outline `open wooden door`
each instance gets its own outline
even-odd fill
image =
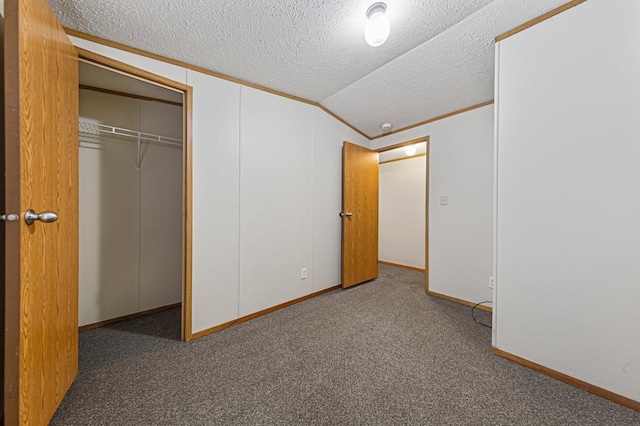
[[[5,163],[5,222],[4,256],[5,260],[5,326],[4,403],[5,425],[47,425],[77,374],[78,364],[78,68],[77,53],[45,0],[5,0]]]
[[[342,219],[342,287],[347,288],[357,284],[377,278],[378,274],[378,201],[379,163],[378,152],[344,141],[343,150],[343,209],[341,213]]]

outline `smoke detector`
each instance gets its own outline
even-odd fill
[[[381,127],[383,132],[390,132],[392,129],[392,124],[388,122],[384,122],[386,123],[382,123]]]

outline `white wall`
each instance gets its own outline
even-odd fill
[[[316,107],[253,89],[183,68],[73,37],[72,41],[78,46],[193,87],[193,307],[192,330],[198,332],[304,295],[341,284],[340,244],[341,223],[338,216],[341,206],[341,147],[344,139],[367,147],[368,140]],[[308,267],[308,279],[300,280],[301,267]]]
[[[426,185],[426,157],[418,157],[403,160],[380,164],[379,195],[379,259],[385,261],[424,269],[425,265]]]
[[[591,0],[499,43],[497,102],[498,127],[497,202],[497,324],[494,344],[500,349],[635,400],[640,400],[640,261],[640,191],[640,143],[640,29],[637,18],[640,14],[640,3],[634,0]]]
[[[254,89],[241,87],[241,161],[240,188],[241,200],[240,223],[240,264],[252,267],[240,268],[240,317],[311,293],[313,272],[311,231],[312,224],[313,134],[313,111],[315,107]],[[308,278],[301,281],[301,270],[308,267]]]
[[[188,69],[187,82],[193,89],[192,183],[193,187],[192,262],[192,330],[196,332],[239,318],[239,225],[240,203],[239,181],[240,165],[240,86],[236,84],[193,71]]]
[[[429,226],[429,251],[430,257],[428,266],[430,291],[472,302],[491,301],[493,296],[488,286],[488,280],[492,273],[492,250],[493,172],[493,106],[490,105],[372,141],[375,149],[430,135],[431,148],[430,155]],[[446,206],[439,206],[439,195],[448,195],[450,203]]]
[[[80,135],[80,218],[79,325],[84,325],[179,302],[181,298],[181,237],[182,149],[143,143],[141,173],[136,172],[136,141]],[[90,91],[80,90],[80,117],[95,122],[172,137],[182,138],[182,108],[175,106]]]

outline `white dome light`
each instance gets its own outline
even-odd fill
[[[377,47],[384,43],[388,37],[390,32],[390,23],[388,18],[385,13],[387,8],[386,3],[378,2],[369,7],[366,14],[368,18],[368,21],[365,27],[365,40],[370,46]]]
[[[405,147],[405,153],[407,156],[411,156],[415,155],[417,150],[415,145],[410,145]]]

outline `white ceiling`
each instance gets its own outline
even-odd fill
[[[563,0],[386,0],[392,32],[384,46],[374,48],[367,45],[363,36],[367,8],[376,0],[48,0],[63,26],[198,66],[320,103],[369,136],[381,135],[380,123],[390,120],[396,129],[493,99],[494,37],[569,1]]]

